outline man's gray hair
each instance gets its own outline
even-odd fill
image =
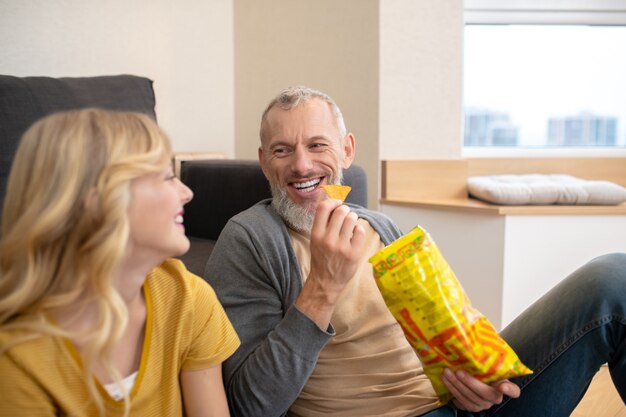
[[[290,110],[313,99],[320,99],[329,104],[334,115],[341,138],[345,137],[347,133],[344,120],[341,111],[335,102],[331,97],[324,93],[315,89],[303,86],[296,86],[287,88],[278,94],[268,105],[263,113],[261,120],[260,135],[262,143],[264,138],[264,127],[268,112],[274,107],[279,107],[284,110]]]

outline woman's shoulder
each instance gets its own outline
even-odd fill
[[[152,270],[148,276],[146,281],[146,285],[151,297],[155,303],[174,304],[183,304],[189,302],[194,303],[198,298],[207,299],[211,299],[215,298],[215,293],[209,284],[203,279],[189,271],[181,260],[171,258],[166,260]]]
[[[152,288],[174,290],[176,289],[184,291],[193,290],[200,286],[208,285],[204,280],[187,269],[184,263],[180,259],[168,258],[150,272],[146,280]]]
[[[42,366],[51,366],[61,360],[61,357],[67,353],[61,338],[55,336],[40,334],[27,329],[19,328],[0,329],[0,369],[16,366],[23,368],[32,368],[33,373],[38,368]]]
[[[173,258],[169,258],[165,260],[151,271],[150,276],[163,276],[161,275],[169,276],[180,279],[190,279],[194,274],[187,270],[186,266],[181,260]]]

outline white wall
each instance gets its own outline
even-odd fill
[[[462,151],[462,96],[463,0],[380,0],[380,135],[379,139],[380,159],[443,158],[459,158]]]
[[[376,208],[379,194],[379,163],[380,159],[437,157],[459,158],[461,150],[461,102],[463,0],[322,0],[314,2],[307,0],[183,0],[109,0],[0,0],[0,73],[18,76],[87,76],[126,73],[146,76],[154,80],[159,123],[172,137],[176,151],[205,150],[223,152],[232,157],[256,159],[260,113],[269,99],[283,87],[294,84],[308,84],[330,93],[341,106],[350,130],[356,134],[358,143],[357,163],[365,167],[369,178],[370,207]]]
[[[618,232],[626,230],[626,215],[582,215],[520,216],[507,216],[506,229],[504,268],[503,275],[505,279],[503,291],[503,299],[510,301],[503,304],[503,325],[507,324],[520,314],[523,310],[571,273],[595,257],[614,252],[623,252],[626,247],[626,234]]]
[[[230,156],[234,156],[234,96],[233,21],[232,0],[186,0],[178,2],[170,0],[28,0],[0,0],[0,73],[4,75],[70,77],[119,74],[124,73],[145,76],[153,80],[157,104],[156,110],[160,125],[169,133],[176,151],[208,150],[224,152]]]

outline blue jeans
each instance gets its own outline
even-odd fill
[[[505,398],[503,403],[483,412],[474,414],[454,409],[451,404],[428,413],[423,417],[488,417],[568,417],[586,392],[591,380],[602,364],[608,363],[612,379],[622,399],[626,404],[626,253],[616,253],[596,258],[573,273],[525,311],[500,333],[527,366],[534,371],[532,375],[511,379],[521,387],[521,396],[517,399]]]

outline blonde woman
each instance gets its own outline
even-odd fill
[[[0,240],[0,416],[228,416],[228,411],[221,374],[221,363],[235,351],[240,342],[210,286],[187,271],[181,262],[169,258],[183,253],[190,247],[183,228],[183,207],[192,197],[192,192],[173,175],[171,164],[171,146],[166,136],[149,117],[139,114],[88,109],[55,114],[39,121],[24,134],[13,163],[5,199]]]

